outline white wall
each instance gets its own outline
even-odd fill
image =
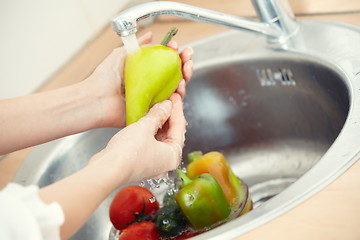
[[[131,2],[131,0],[0,0],[0,99],[8,98],[27,94],[31,93],[47,80],[79,51],[87,42],[95,37],[109,22],[112,17]]]

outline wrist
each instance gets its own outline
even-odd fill
[[[112,127],[117,127],[117,128],[125,126],[125,99],[121,91],[119,86],[113,82],[104,79],[100,76],[93,74],[81,83],[84,89],[88,89],[89,91],[88,95],[92,96],[94,101],[94,105],[93,106],[98,115],[93,117],[96,117],[97,119],[95,128]]]
[[[62,130],[67,135],[77,133],[97,128],[101,125],[101,121],[102,111],[100,102],[100,98],[84,81],[73,85],[57,90],[53,93],[55,105],[50,107],[49,109],[55,118],[57,115],[57,121],[63,124],[63,126],[67,128]]]
[[[83,169],[91,174],[96,180],[97,186],[105,191],[109,194],[122,185],[129,183],[128,179],[130,170],[126,168],[126,166],[121,159],[124,156],[118,156],[120,155],[115,156],[110,152],[105,149],[91,157],[88,165]]]

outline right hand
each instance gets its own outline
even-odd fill
[[[147,179],[160,177],[170,170],[174,170],[180,164],[185,138],[186,121],[184,116],[181,96],[177,93],[174,93],[169,100],[159,103],[152,107],[146,116],[145,116],[138,121],[120,130],[109,142],[105,149],[94,156],[91,163],[94,164],[100,164],[109,166],[109,170],[117,169],[117,175],[125,179],[119,186],[123,184]]]

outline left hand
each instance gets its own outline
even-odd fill
[[[102,107],[101,119],[98,127],[124,127],[126,115],[125,110],[125,100],[123,75],[124,65],[127,53],[124,47],[114,49],[112,53],[99,65],[87,80],[86,80],[90,88],[97,95]],[[191,61],[193,52],[191,48],[186,48],[179,54],[183,63],[183,79],[180,83],[177,91],[183,99],[185,93],[185,85],[192,75],[192,61]],[[152,39],[152,33],[148,33],[138,39],[139,44],[142,45],[151,43]],[[172,41],[167,45],[177,50],[177,42]]]

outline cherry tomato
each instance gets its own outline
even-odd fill
[[[154,222],[144,221],[145,222],[140,222],[130,225],[121,231],[120,235],[119,240],[159,240],[160,238],[158,233],[156,230],[156,225]]]
[[[142,220],[144,216],[154,214],[159,208],[159,203],[155,198],[151,191],[146,188],[135,185],[131,185],[120,190],[116,195],[112,201],[109,211],[110,219],[113,225],[116,229],[120,230],[124,228],[128,225],[134,222]]]

